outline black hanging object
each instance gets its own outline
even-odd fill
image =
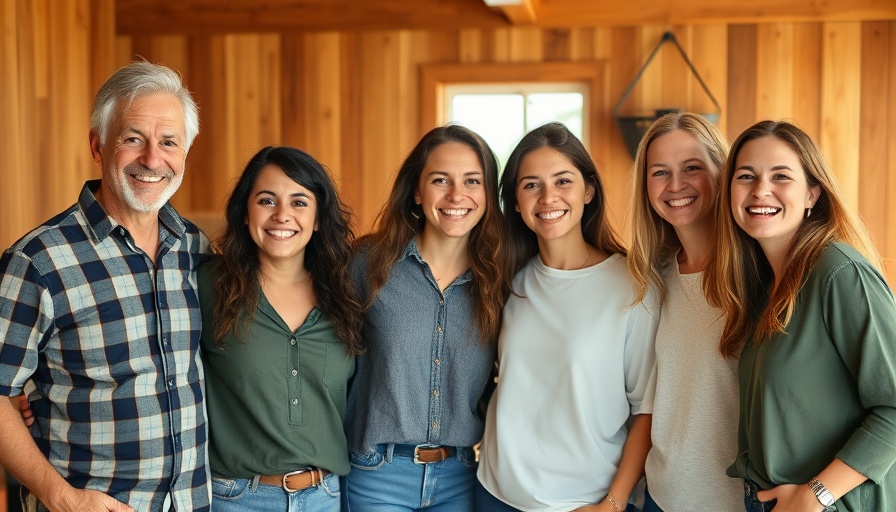
[[[621,132],[627,148],[632,158],[636,156],[639,143],[646,132],[655,121],[664,115],[670,113],[677,113],[682,111],[678,108],[666,108],[656,109],[653,116],[619,116],[619,109],[629,96],[646,69],[661,47],[668,42],[673,43],[678,50],[687,65],[716,108],[716,112],[701,114],[713,123],[717,123],[721,113],[721,108],[695,68],[672,32],[665,32],[661,40],[651,53],[623,94],[613,110],[613,116]]]

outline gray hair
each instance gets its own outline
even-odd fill
[[[118,101],[122,100],[128,105],[137,97],[144,94],[167,93],[176,96],[183,104],[186,142],[185,150],[189,150],[199,131],[198,108],[189,91],[184,87],[180,74],[168,67],[143,61],[135,61],[120,69],[104,82],[97,93],[93,105],[91,116],[91,129],[98,134],[101,144],[105,144]]]

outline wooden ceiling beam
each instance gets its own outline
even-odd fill
[[[535,25],[537,21],[537,14],[535,6],[536,0],[483,0],[486,5],[500,12],[514,25]]]
[[[613,26],[653,24],[755,23],[807,21],[855,21],[896,20],[896,0],[832,0],[818,1],[796,0],[602,0],[376,0],[176,0],[172,2],[153,0],[116,0],[116,31],[124,35],[308,31],[347,31],[416,29],[425,30],[508,27],[514,25],[535,25],[541,27]]]
[[[494,28],[511,26],[508,20],[478,0],[427,0],[419,1],[397,0],[175,0],[171,2],[160,2],[156,0],[117,0],[116,9],[117,32],[125,36],[152,33],[191,34],[296,31],[343,31],[421,29],[459,29],[471,27]]]

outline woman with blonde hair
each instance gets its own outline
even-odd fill
[[[789,122],[762,121],[748,128],[734,142],[722,180],[721,202],[726,208],[718,216],[721,241],[708,277],[710,301],[727,311],[721,347],[728,358],[741,354],[738,368],[740,392],[739,450],[728,474],[744,479],[747,511],[831,510],[848,511],[893,510],[896,506],[896,309],[892,292],[880,272],[880,259],[858,214],[847,204],[821,151],[808,135]]]
[[[629,217],[632,224],[628,266],[638,286],[638,300],[643,299],[651,286],[660,292],[662,311],[656,338],[657,377],[651,437],[652,443],[645,467],[647,485],[644,512],[669,511],[732,511],[741,509],[742,485],[724,473],[736,453],[737,405],[736,365],[722,356],[719,345],[724,319],[722,311],[707,304],[704,293],[704,271],[712,255],[720,177],[729,145],[720,130],[703,116],[689,112],[662,116],[648,129],[639,146],[635,159]]]

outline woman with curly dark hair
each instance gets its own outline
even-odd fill
[[[348,209],[343,205],[326,170],[308,154],[290,147],[265,147],[250,160],[227,201],[226,227],[218,242],[221,255],[199,269],[199,286],[203,320],[202,343],[206,374],[206,391],[210,430],[209,457],[212,474],[213,506],[214,510],[287,510],[299,503],[314,510],[340,510],[339,477],[349,470],[343,423],[346,407],[347,384],[354,371],[356,354],[360,352],[361,308],[347,277],[353,237]]]

